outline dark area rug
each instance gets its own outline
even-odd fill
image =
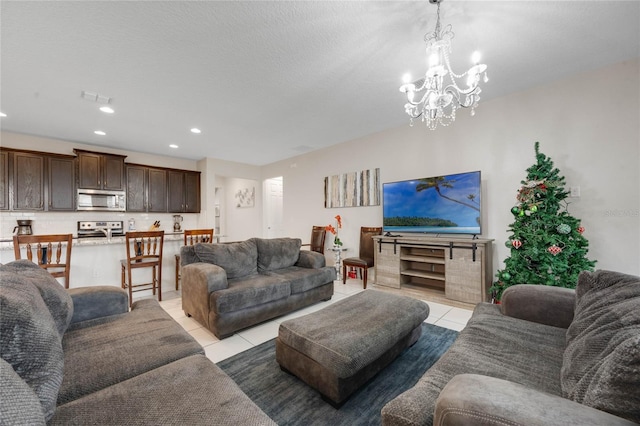
[[[380,413],[383,406],[389,401],[414,385],[429,367],[443,354],[456,338],[458,333],[452,330],[424,323],[422,335],[415,345],[407,349],[392,363],[350,397],[340,409],[336,409],[322,400],[318,392],[311,388],[295,377],[280,370],[279,366],[275,359],[275,340],[271,340],[216,364],[227,373],[256,404],[281,426],[288,425],[377,425],[381,423]]]

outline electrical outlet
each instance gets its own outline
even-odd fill
[[[576,198],[580,197],[580,186],[574,186],[570,188],[570,195],[572,198]]]

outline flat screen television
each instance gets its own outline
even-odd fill
[[[480,171],[462,173],[387,183],[383,183],[383,231],[390,234],[399,233],[469,234],[481,235],[481,175]]]

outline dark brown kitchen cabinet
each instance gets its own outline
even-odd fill
[[[148,173],[148,212],[168,212],[167,203],[167,170],[149,168]]]
[[[127,165],[126,167],[127,183],[127,211],[132,212],[167,212],[167,170],[138,165]]]
[[[146,191],[147,167],[142,166],[126,165],[126,171],[127,187],[126,192],[127,196],[126,201],[126,207],[128,212],[146,212]]]
[[[200,213],[200,172],[180,171],[168,171],[168,189],[169,213]]]
[[[119,190],[125,190],[125,165],[124,160],[126,156],[90,152],[75,149],[74,151],[78,157],[78,187],[84,189]]]
[[[13,210],[34,210],[36,211],[45,209],[44,198],[45,156],[23,152],[13,152]]]
[[[184,213],[200,213],[200,172],[185,172],[185,208]]]
[[[47,186],[48,204],[48,211],[75,211],[76,203],[75,170],[75,157],[47,157],[48,175]]]
[[[0,152],[0,164],[1,168],[0,173],[0,210],[8,210],[9,208],[9,156],[8,152]]]

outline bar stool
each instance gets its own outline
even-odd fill
[[[67,290],[69,287],[70,263],[72,243],[72,234],[55,234],[51,235],[14,235],[13,240],[14,253],[16,261],[21,259],[21,246],[25,247],[27,260],[37,263],[40,267],[46,270],[55,278],[64,278],[64,285]],[[55,252],[55,263],[53,263],[54,259],[54,250]],[[65,244],[64,256],[62,255]],[[34,259],[34,248],[35,250],[35,262]]]
[[[214,229],[195,229],[191,230],[184,230],[184,245],[193,245],[197,243],[212,243],[213,241]],[[176,264],[175,267],[175,280],[176,292],[179,288],[179,282],[181,278],[180,269],[180,254],[176,254],[175,257]]]
[[[121,260],[121,285],[123,289],[128,289],[129,297],[129,304],[132,305],[132,292],[147,290],[151,289],[154,296],[158,291],[158,300],[162,301],[162,292],[161,288],[162,280],[162,258],[164,238],[164,231],[140,231],[136,232],[127,232],[125,236],[127,259]],[[133,284],[132,279],[132,271],[141,268],[152,268],[152,278],[151,282],[137,284]]]

